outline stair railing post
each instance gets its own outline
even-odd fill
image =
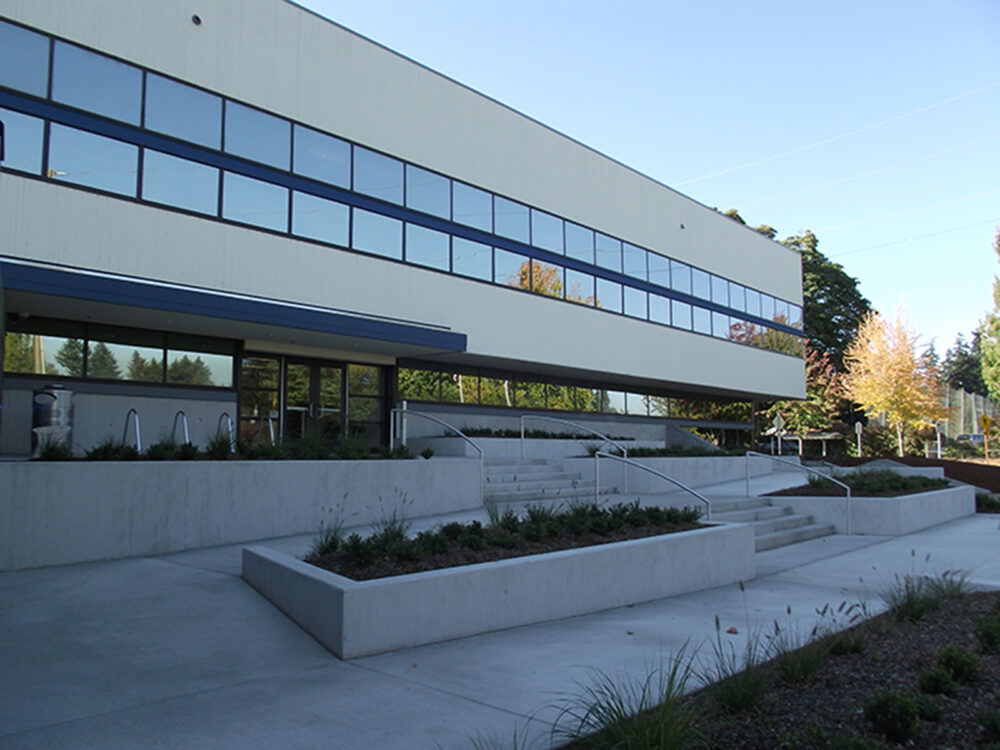
[[[525,416],[523,413],[520,417],[520,458],[523,460],[525,457],[525,448],[524,444],[525,438]]]
[[[400,424],[400,436],[401,446],[405,449],[407,446],[407,401],[403,400],[401,403]]]
[[[594,457],[594,472],[595,494],[594,499],[596,505],[599,501],[599,486],[600,482],[599,465],[599,452],[595,452]]]
[[[749,498],[750,496],[750,456],[746,454],[745,459],[745,485],[746,497]]]

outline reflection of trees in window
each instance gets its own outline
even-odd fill
[[[480,380],[480,402],[485,405],[513,406],[512,391],[509,380],[483,377]]]
[[[435,371],[420,370],[400,367],[398,371],[398,386],[400,398],[408,400],[438,401],[440,396],[439,389],[439,373]]]
[[[169,363],[167,370],[167,382],[177,384],[200,385],[214,385],[210,369],[200,356],[192,358],[185,354],[180,359],[176,359]],[[159,364],[153,358],[150,363],[159,369]]]
[[[30,373],[34,372],[35,348],[32,335],[23,333],[13,333],[7,332],[4,338],[4,354],[3,369],[8,372],[25,373]]]
[[[161,382],[163,374],[162,361],[152,357],[148,360],[141,356],[138,351],[133,351],[132,357],[130,358],[128,366],[128,379],[137,381],[148,382]]]
[[[104,342],[98,342],[89,354],[87,368],[87,376],[93,378],[121,380],[122,376],[120,368],[112,352]],[[57,362],[60,357],[57,353]]]
[[[84,355],[84,344],[82,340],[74,338],[70,338],[65,340],[61,347],[54,356],[55,361],[62,369],[65,375],[72,377],[82,377],[84,369],[83,365]],[[39,339],[37,346],[40,346],[40,337],[34,337]],[[105,350],[110,356],[110,352],[105,346]],[[117,368],[116,362],[114,367]]]

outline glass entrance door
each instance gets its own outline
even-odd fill
[[[313,361],[287,359],[285,363],[284,436],[285,440],[296,440],[306,437],[321,436],[328,445],[334,445],[343,433],[343,390],[344,366]]]

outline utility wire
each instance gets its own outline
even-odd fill
[[[934,232],[878,244],[872,245],[837,253],[831,253],[829,257],[833,259],[881,248],[902,244],[966,229],[983,225],[1000,222],[1000,217],[997,218],[954,227]]]
[[[931,154],[850,176],[784,193],[768,196],[747,202],[734,203],[741,209],[772,200],[794,196],[872,176],[932,159],[999,139],[1000,134],[957,146]]]
[[[870,125],[828,138],[775,155],[750,162],[741,165],[680,182],[673,183],[673,187],[680,187],[763,164],[780,159],[863,133],[933,109],[991,89],[1000,86],[1000,80],[987,85],[920,108]]]
[[[898,212],[856,221],[834,226],[824,227],[815,230],[815,233],[826,232],[867,224],[890,218],[893,218],[932,209],[955,204],[988,196],[1000,193],[1000,188],[995,190],[940,202],[935,204],[931,204]]]

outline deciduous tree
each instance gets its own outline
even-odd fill
[[[774,402],[766,411],[766,415],[772,420],[776,414],[781,414],[790,432],[801,436],[809,432],[822,430],[828,427],[841,406],[843,391],[840,374],[830,360],[830,356],[809,347],[807,341],[806,366],[806,396],[804,400]]]
[[[985,387],[994,400],[1000,401],[1000,279],[994,277],[993,287],[994,309],[992,313],[987,316],[980,329],[981,359],[981,374]],[[1000,228],[996,232],[993,249],[1000,257]]]
[[[855,338],[845,353],[846,373],[844,377],[845,394],[860,405],[872,416],[883,414],[896,432],[900,457],[904,454],[904,438],[906,430],[921,427],[948,415],[943,403],[940,380],[917,350],[918,335],[907,328],[900,312],[892,322],[884,320],[877,312],[870,312],[862,321]]]

